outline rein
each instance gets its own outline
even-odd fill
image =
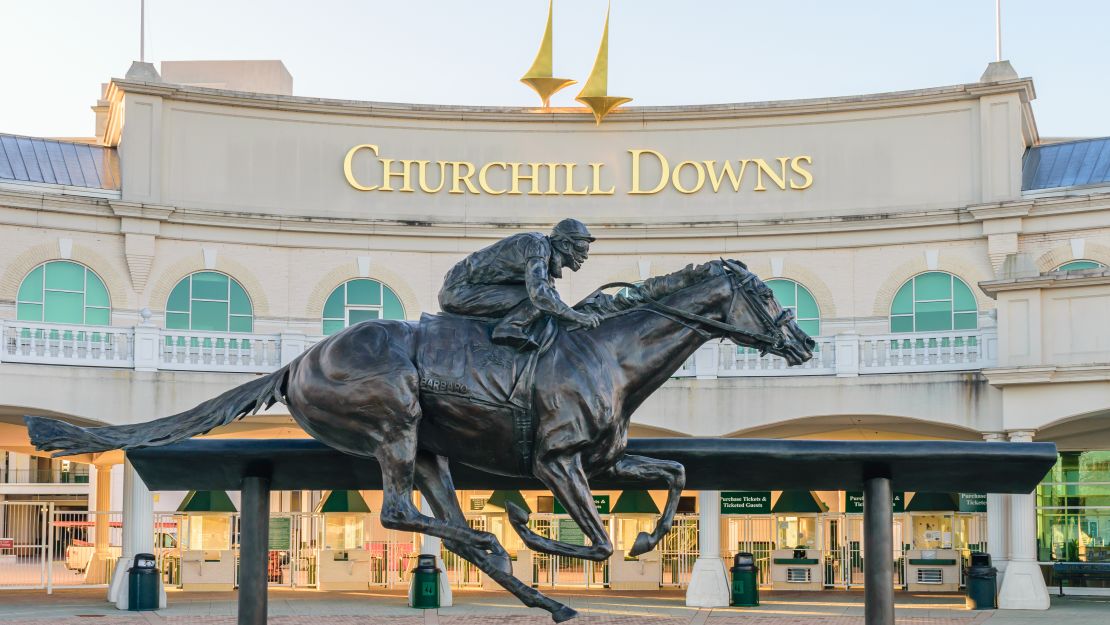
[[[753,333],[731,324],[715,320],[702,315],[686,311],[670,306],[639,292],[636,284],[620,281],[607,283],[597,288],[584,302],[594,297],[602,291],[609,288],[620,287],[637,290],[638,296],[648,305],[675,317],[714,328],[726,334],[738,335],[766,346],[779,347],[784,340],[779,332],[781,325],[770,319],[770,315],[750,297],[748,286],[751,278],[742,279],[737,285],[737,279],[732,275],[733,295],[735,299],[738,290],[742,292],[749,304],[757,310],[756,314],[768,333],[764,334]],[[699,328],[690,328],[700,332]]]

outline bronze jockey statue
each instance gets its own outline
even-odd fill
[[[450,270],[439,293],[439,304],[443,311],[461,315],[502,318],[492,331],[492,341],[525,350],[536,349],[539,345],[531,332],[533,324],[545,314],[590,328],[598,326],[602,318],[596,313],[576,311],[562,301],[554,286],[554,279],[561,277],[564,266],[576,272],[588,257],[590,243],[596,240],[579,220],[567,218],[556,224],[550,235],[534,232],[516,234],[469,255]]]

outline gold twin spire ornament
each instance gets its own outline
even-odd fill
[[[549,99],[553,94],[570,85],[577,82],[570,79],[553,77],[553,55],[552,32],[553,0],[549,0],[549,9],[546,27],[537,55],[530,69],[520,80],[534,90],[540,96],[544,108],[549,107]]]
[[[632,100],[626,97],[609,96],[607,92],[608,72],[608,42],[610,5],[607,12],[599,50],[592,70],[576,100],[591,110],[598,125],[614,109]],[[540,97],[545,108],[549,107],[550,96],[577,81],[553,77],[552,29],[553,0],[549,0],[549,9],[546,29],[537,55],[529,71],[521,78],[521,82],[532,88]]]

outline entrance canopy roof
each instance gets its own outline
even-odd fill
[[[680,462],[687,468],[686,488],[724,490],[759,489],[782,490],[862,490],[865,478],[889,476],[894,491],[1030,493],[1058,459],[1053,443],[1003,443],[932,441],[844,441],[678,438],[629,439],[627,453]],[[270,476],[272,490],[381,489],[381,474],[377,461],[346,455],[311,439],[254,440],[218,439],[195,439],[174,444],[130,451],[127,455],[149,488],[155,490],[240,489],[243,475]],[[459,465],[452,465],[455,486],[460,489],[545,489],[535,478],[496,475]],[[594,477],[590,485],[595,489],[664,488],[663,484]]]
[[[808,514],[825,512],[828,509],[812,491],[805,491],[789,490],[782,492],[772,509],[772,512],[777,514],[796,513],[803,513]]]

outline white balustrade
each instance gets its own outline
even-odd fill
[[[926,333],[906,333],[860,336],[860,374],[975,370],[994,365],[996,360],[994,349],[996,342],[996,331],[991,329]]]
[[[252,372],[264,373],[273,371],[281,366],[281,355],[280,334],[255,334],[182,331],[161,329],[161,350],[158,369],[163,370]]]
[[[133,366],[132,329],[110,327],[56,324],[6,320],[0,323],[3,344],[0,348],[0,361],[11,362],[112,367],[129,367]]]
[[[818,337],[814,339],[817,343],[811,359],[803,364],[791,367],[783,358],[769,355],[762,357],[757,349],[737,346],[731,343],[723,342],[720,348],[720,362],[718,372],[719,377],[746,376],[820,375],[834,374],[836,367],[836,355],[835,342],[832,337]]]
[[[283,366],[326,337],[292,332],[277,334],[255,334],[169,330],[150,326],[124,327],[88,326],[1,320],[0,325],[0,362],[132,368],[140,370],[161,370],[266,373]],[[826,375],[851,376],[873,374],[979,370],[996,364],[997,331],[994,327],[982,330],[871,335],[844,334],[817,338],[812,360],[791,368],[780,356],[760,356],[758,351],[722,340],[710,342],[700,348],[676,372],[673,377],[710,379],[724,377]]]
[[[994,328],[979,330],[947,332],[870,335],[842,334],[830,337],[814,337],[817,344],[811,360],[794,367],[788,366],[784,359],[769,355],[761,357],[757,350],[737,346],[727,341],[709,342],[686,361],[673,376],[679,378],[705,378],[761,376],[835,375],[843,377],[870,374],[957,371],[976,370],[996,365],[997,334]],[[716,352],[717,359],[710,358]]]

